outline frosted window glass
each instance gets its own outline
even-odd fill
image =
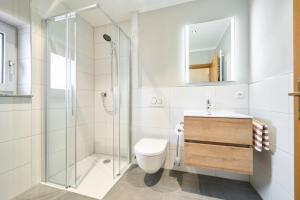
[[[53,89],[61,89],[65,90],[66,88],[66,58],[62,56],[52,53],[51,52],[50,59],[51,57],[50,76],[50,87]]]

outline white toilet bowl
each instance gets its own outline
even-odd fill
[[[152,174],[157,172],[163,165],[165,161],[168,141],[163,139],[142,138],[135,146],[135,151],[137,162],[140,168],[144,170],[147,173]]]

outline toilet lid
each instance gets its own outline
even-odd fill
[[[136,153],[148,156],[153,156],[161,154],[165,149],[167,145],[167,140],[161,139],[156,139],[146,138],[142,138],[135,146],[135,153]]]

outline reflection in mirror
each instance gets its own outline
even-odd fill
[[[235,81],[233,80],[234,66],[234,45],[235,47],[234,32],[235,29],[234,24],[234,17],[202,23],[192,24],[186,26],[186,83],[190,84],[212,82]]]

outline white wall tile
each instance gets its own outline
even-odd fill
[[[31,135],[31,111],[14,111],[13,114],[13,118],[10,120],[12,120],[13,128],[14,131],[13,138],[20,138],[27,137]]]
[[[38,85],[33,85],[32,88],[32,95],[33,93],[32,102],[32,109],[39,109],[43,108],[43,95],[42,91],[43,87]]]
[[[289,86],[289,76],[287,75],[281,75],[283,76],[274,77],[250,85],[249,89],[250,103],[250,108],[252,108],[272,111],[286,113],[289,111],[289,100],[288,96]]]
[[[32,117],[31,121],[32,135],[34,135],[41,134],[42,132],[42,126],[43,122],[42,113],[44,111],[40,110],[32,110]]]
[[[19,167],[24,165],[30,163],[31,159],[31,140],[29,137],[24,139],[15,140],[12,142],[13,148],[13,167]]]
[[[161,128],[166,128],[164,129],[170,128],[170,116],[169,109],[165,108],[139,108],[139,115],[133,123],[134,125],[146,127]]]
[[[12,134],[13,132],[13,126],[12,122],[13,116],[13,112],[0,112],[0,142],[7,141],[13,138]]]
[[[277,151],[274,155],[272,161],[272,178],[276,184],[280,185],[286,192],[289,192],[290,188],[290,167],[291,161],[290,163],[290,158],[289,154],[281,151]]]
[[[95,51],[94,58],[97,59],[102,59],[109,58],[110,54],[110,50],[111,48],[109,43],[107,42],[100,42],[102,43],[97,43],[95,44],[95,48],[94,53]]]
[[[268,199],[273,200],[277,200],[288,199],[290,198],[289,193],[289,192],[283,189],[281,184],[277,184],[272,182],[271,186],[272,184],[271,190],[272,192],[270,194],[270,198]]]
[[[0,174],[4,173],[13,168],[13,147],[12,142],[1,142],[0,145],[0,158],[1,162],[0,169]]]
[[[270,77],[277,76],[281,74],[285,74],[292,71],[293,61],[293,45],[292,10],[292,0],[282,1],[275,1],[269,0],[263,1],[255,0],[251,1],[250,18],[250,38],[251,44],[250,55],[250,61],[251,65],[250,70],[250,76],[251,82],[262,80]],[[272,9],[270,9],[270,5],[272,5]]]
[[[171,91],[170,101],[171,107],[181,108],[188,109],[203,109],[205,108],[207,99],[210,99],[212,103],[213,107],[215,107],[215,87],[209,86],[205,86],[203,87],[182,87],[172,88]]]
[[[41,135],[36,135],[31,138],[31,177],[32,186],[37,184],[40,183],[42,175],[42,166],[43,168],[42,161],[42,140]]]
[[[226,85],[218,87],[216,87],[216,109],[224,110],[237,109],[247,109],[248,107],[248,86],[247,84],[239,85]],[[241,94],[241,96],[238,95]]]
[[[14,189],[15,187],[13,180],[14,178],[14,171],[10,171],[10,172],[2,174],[0,174],[0,199],[6,200],[10,199],[19,193],[15,193]]]
[[[77,77],[76,75],[77,81],[76,89],[81,90],[93,90],[94,88],[94,77],[91,75],[86,73],[78,72],[77,73]]]
[[[31,187],[31,171],[30,164],[28,164],[16,169],[14,172],[14,176],[13,181],[14,187],[13,187],[15,191],[14,192],[14,197],[15,195],[15,194],[19,194],[27,190]]]
[[[96,59],[95,62],[95,76],[98,76],[104,74],[110,74],[111,72],[111,60],[106,58],[104,59]]]
[[[0,98],[0,130],[0,155],[2,163],[0,169],[0,200],[8,200],[30,188],[34,184],[41,182],[41,175],[37,176],[32,174],[31,171],[37,172],[42,170],[39,158],[39,165],[35,165],[38,159],[36,154],[41,155],[42,149],[40,142],[40,134],[42,131],[42,117],[41,110],[43,107],[43,86],[44,82],[43,65],[44,65],[42,56],[44,52],[42,37],[43,32],[41,28],[41,18],[35,9],[31,16],[32,18],[32,41],[28,40],[30,36],[30,29],[23,28],[20,30],[21,36],[19,39],[19,50],[20,58],[18,61],[19,65],[18,76],[18,91],[27,94],[33,94],[34,98]],[[27,22],[30,23],[30,11],[29,0],[24,1],[10,1],[12,12],[8,13],[15,17],[25,19],[25,13],[28,13]],[[32,52],[29,47],[31,41]],[[35,143],[39,140],[39,146]],[[34,138],[39,136],[39,139]],[[31,181],[33,179],[36,181]]]
[[[294,191],[292,182],[293,176],[293,144],[294,140],[293,121],[293,99],[288,96],[288,92],[293,91],[293,68],[292,27],[292,0],[282,1],[277,1],[265,0],[267,1],[252,0],[250,6],[251,44],[250,59],[251,83],[249,87],[249,94],[250,114],[268,124],[270,128],[271,142],[272,152],[254,153],[254,174],[251,178],[251,182],[262,198],[267,200],[286,199],[293,199],[293,195]]]

